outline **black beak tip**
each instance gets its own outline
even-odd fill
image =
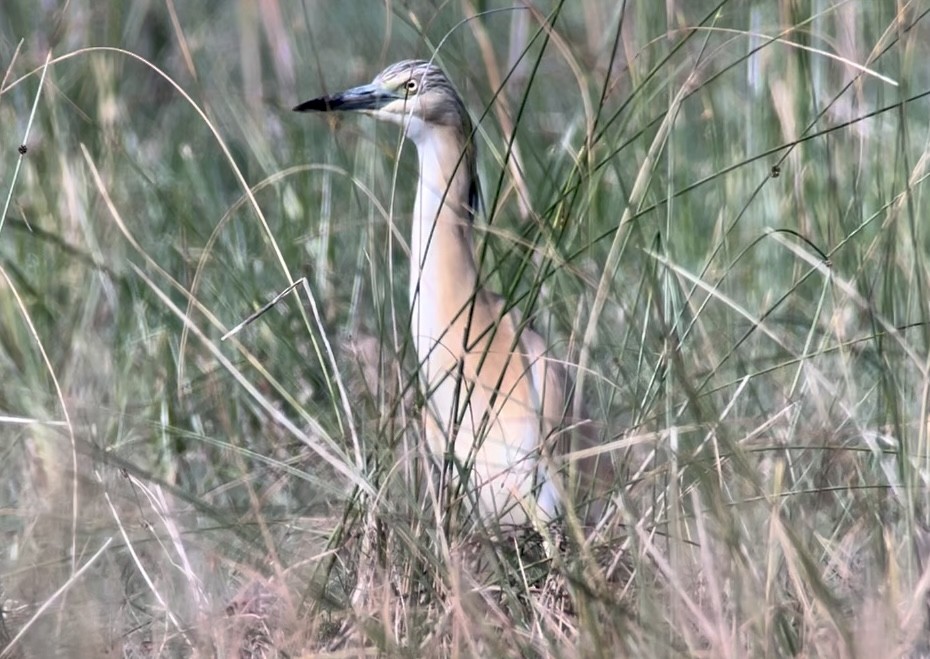
[[[329,97],[321,97],[315,99],[309,100],[299,104],[291,109],[292,111],[299,112],[319,111],[324,112],[334,109],[332,101]]]

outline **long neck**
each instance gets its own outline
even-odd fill
[[[474,295],[477,282],[477,273],[472,251],[472,193],[475,182],[474,162],[472,157],[461,157],[466,144],[461,133],[453,128],[433,127],[418,136],[416,142],[419,158],[419,177],[412,225],[410,294],[415,338],[424,334],[438,338],[437,331],[441,333]],[[425,345],[418,341],[418,347]]]

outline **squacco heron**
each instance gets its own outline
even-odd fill
[[[416,350],[425,400],[424,423],[427,444],[435,458],[453,457],[452,474],[469,473],[469,485],[480,516],[504,527],[551,520],[560,512],[562,485],[556,485],[559,433],[566,407],[564,377],[546,356],[546,345],[541,336],[523,323],[515,310],[508,310],[502,300],[481,286],[472,245],[473,222],[479,195],[472,124],[462,101],[441,69],[428,61],[406,60],[387,67],[371,83],[299,104],[294,111],[355,111],[399,125],[418,150],[419,164],[411,235],[410,274],[411,333]]]

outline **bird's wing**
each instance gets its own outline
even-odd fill
[[[540,447],[563,475],[564,490],[569,492],[574,506],[581,514],[582,521],[591,526],[597,523],[605,512],[616,475],[611,456],[605,453],[575,457],[578,453],[597,447],[604,442],[601,427],[592,421],[584,408],[582,419],[571,418],[568,395],[573,385],[572,379],[564,363],[553,358],[543,337],[524,321],[518,309],[511,309],[512,319],[520,334],[520,342],[529,370],[529,375],[539,403],[541,434],[545,445]],[[500,314],[505,313],[504,300],[497,296],[492,296]]]

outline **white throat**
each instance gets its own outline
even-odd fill
[[[419,176],[411,232],[411,263],[409,292],[412,311],[412,331],[420,360],[424,361],[447,330],[438,319],[446,314],[439,313],[440,309],[458,311],[472,297],[477,283],[467,216],[467,195],[470,172],[464,162],[455,167],[461,156],[459,141],[449,129],[431,127],[419,120],[412,120],[406,134],[416,143],[419,160]]]

